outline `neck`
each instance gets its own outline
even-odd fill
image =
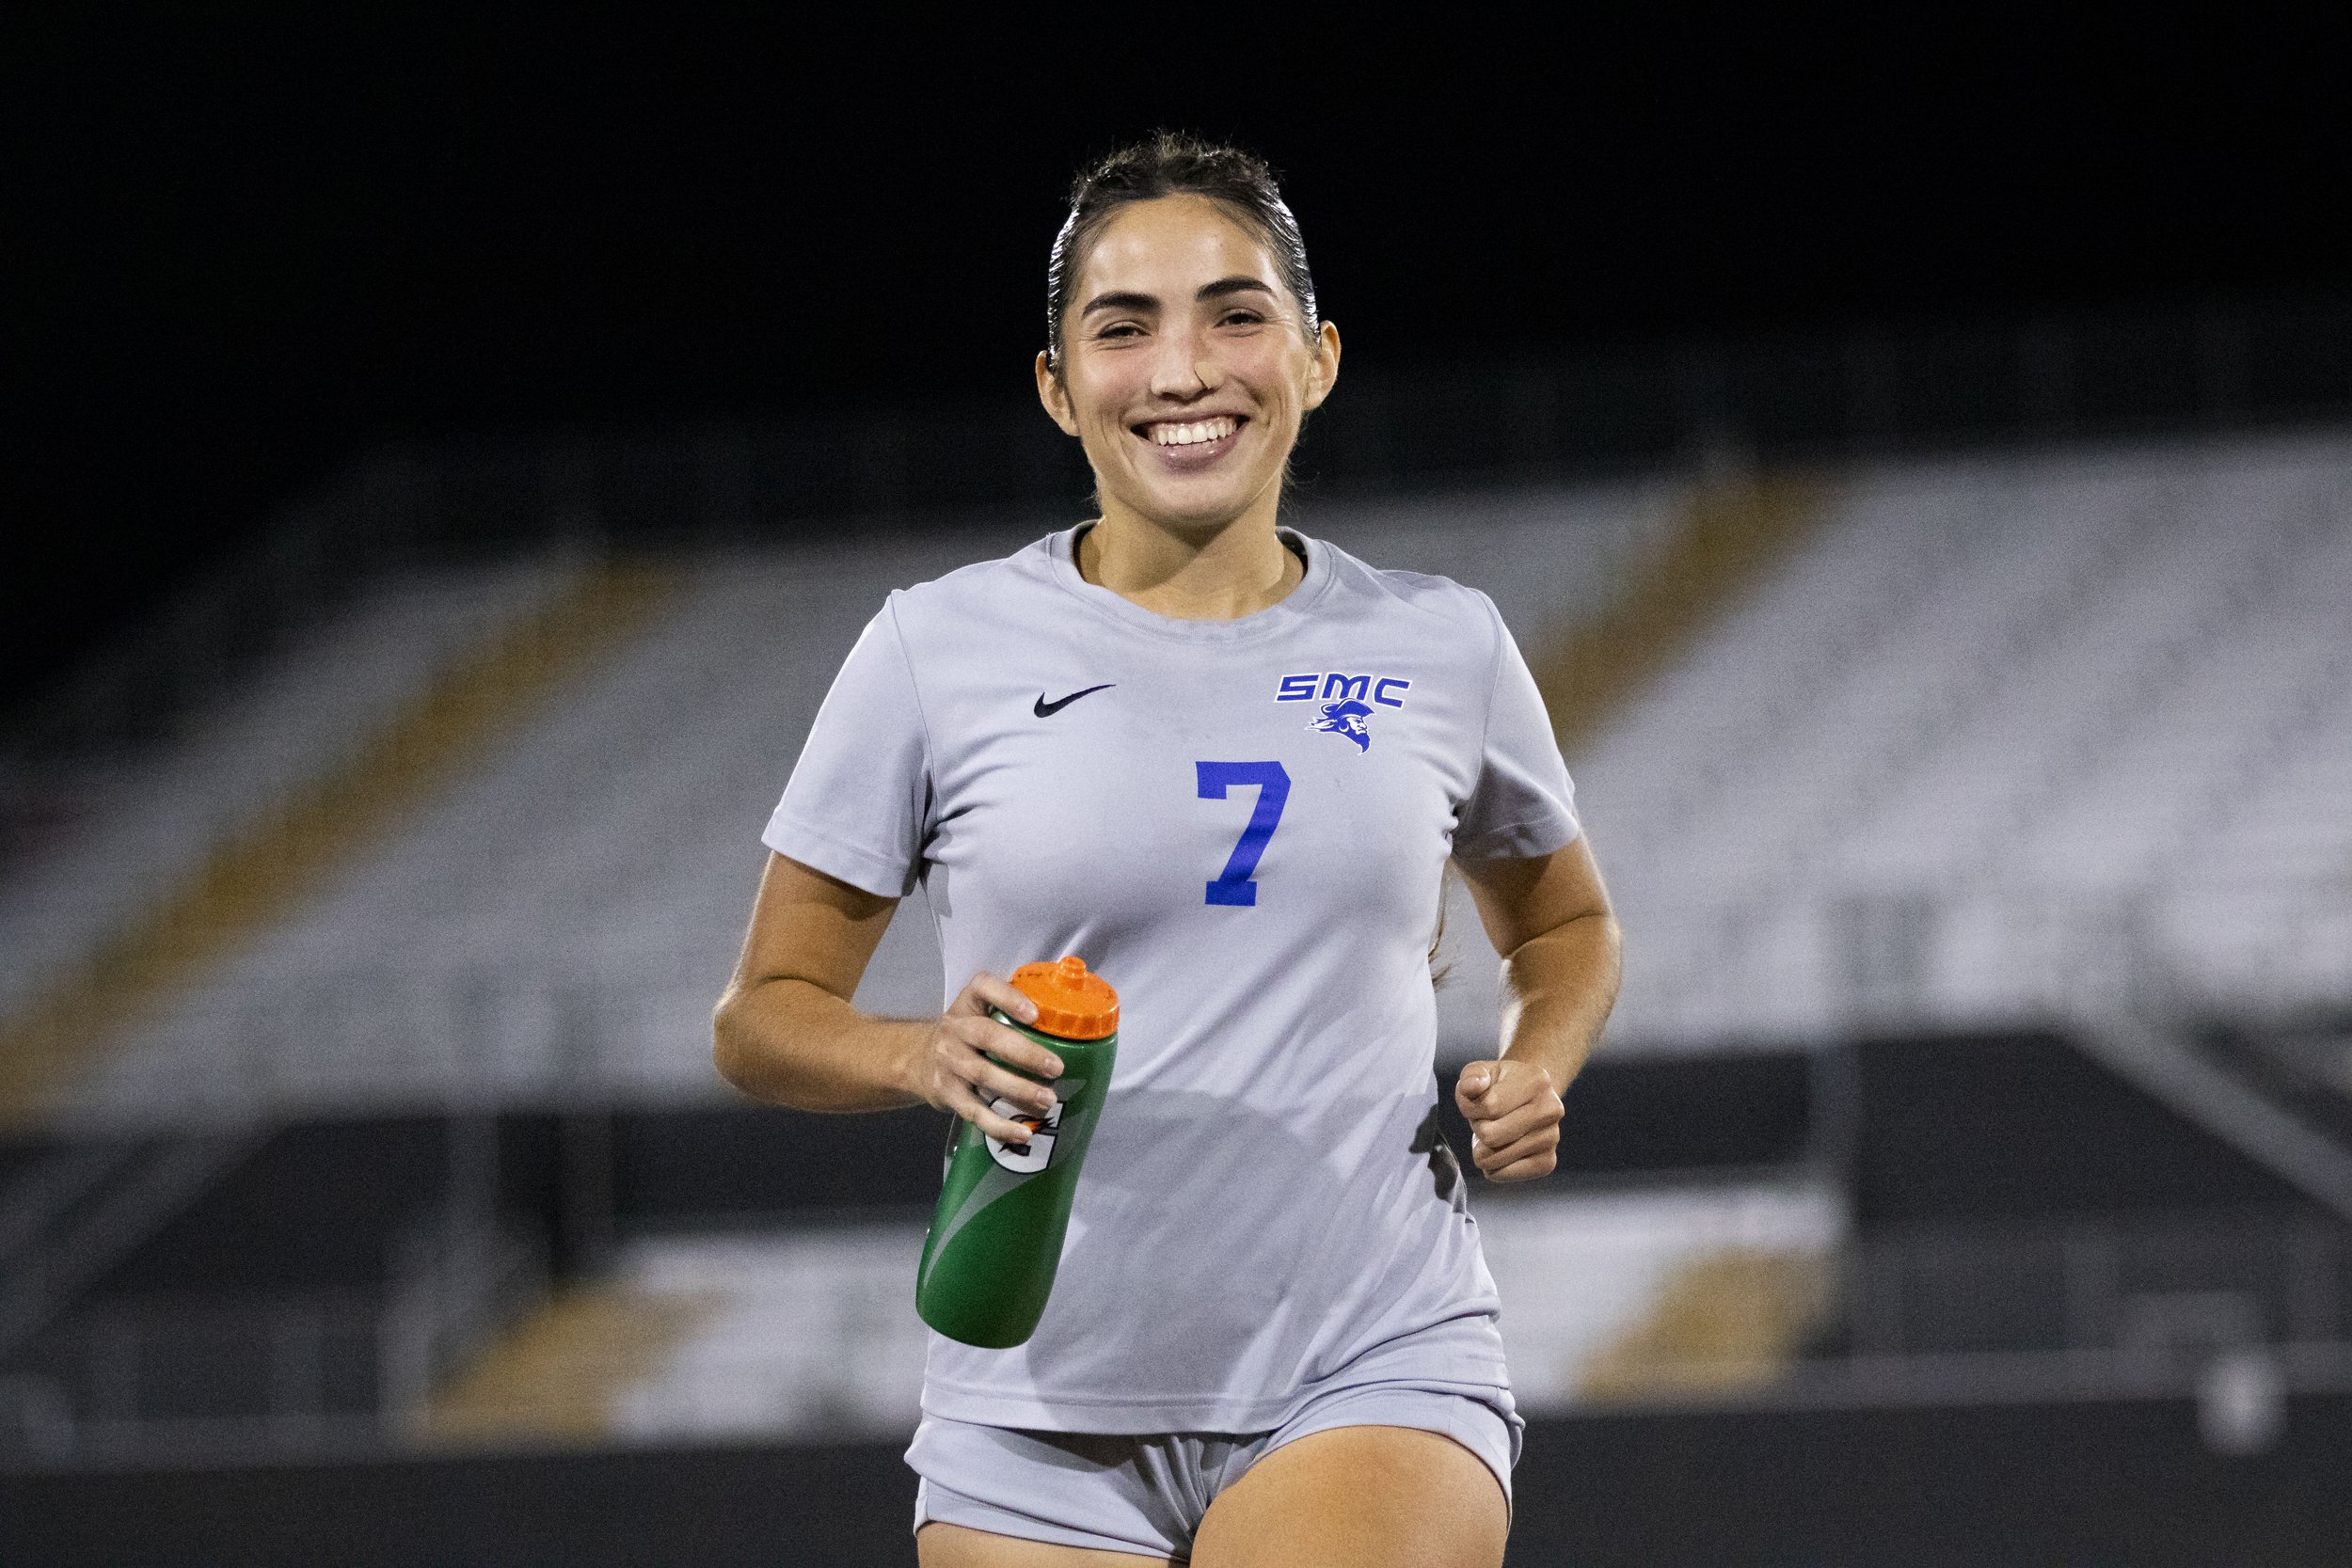
[[[1226,620],[1249,615],[1279,602],[1303,580],[1305,565],[1277,535],[1274,505],[1257,506],[1225,523],[1203,528],[1178,527],[1155,521],[1122,507],[1106,503],[1103,517],[1080,537],[1075,562],[1082,577],[1159,614],[1178,619]]]

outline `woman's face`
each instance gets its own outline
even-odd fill
[[[1106,511],[1124,509],[1185,531],[1215,531],[1261,503],[1272,505],[1304,414],[1323,403],[1336,375],[1340,340],[1328,323],[1311,338],[1266,247],[1243,225],[1208,198],[1186,195],[1130,203],[1110,217],[1084,260],[1064,321],[1061,372],[1057,376],[1041,354],[1036,369],[1041,397],[1061,429],[1081,438]]]

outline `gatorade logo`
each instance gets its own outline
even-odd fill
[[[1041,1172],[1050,1164],[1063,1105],[1059,1099],[1043,1114],[1001,1098],[991,1103],[992,1112],[1030,1128],[1032,1136],[1025,1146],[1009,1145],[989,1134],[984,1137],[993,1163],[1009,1171],[1024,1175]]]

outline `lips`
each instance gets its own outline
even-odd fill
[[[1247,419],[1239,416],[1221,414],[1181,420],[1150,420],[1132,427],[1135,434],[1152,447],[1157,456],[1171,468],[1189,469],[1208,466],[1232,450]]]
[[[1182,421],[1152,421],[1140,427],[1144,436],[1155,445],[1166,448],[1205,444],[1230,436],[1237,432],[1240,422],[1232,416],[1217,415],[1202,419]]]

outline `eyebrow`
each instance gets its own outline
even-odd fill
[[[1202,286],[1196,293],[1196,300],[1203,302],[1225,297],[1237,293],[1252,292],[1273,293],[1273,288],[1260,278],[1237,274]]]
[[[1206,302],[1244,293],[1274,293],[1273,287],[1262,279],[1245,275],[1234,275],[1202,285],[1196,293],[1196,301]],[[1158,309],[1160,302],[1155,296],[1133,292],[1114,292],[1101,294],[1087,302],[1078,314],[1084,316],[1102,309],[1152,310]]]

